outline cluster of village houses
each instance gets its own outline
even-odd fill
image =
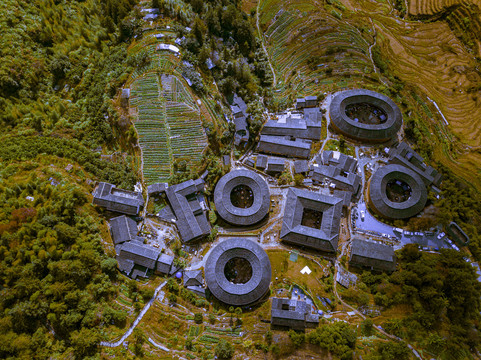
[[[280,239],[288,244],[316,250],[328,254],[336,254],[339,237],[341,217],[346,215],[350,205],[362,195],[362,180],[358,173],[358,163],[356,159],[336,151],[324,151],[309,161],[313,141],[319,141],[321,134],[321,114],[316,97],[310,96],[296,101],[295,109],[278,115],[276,120],[269,120],[262,129],[255,156],[245,157],[243,170],[233,169],[218,181],[214,195],[214,202],[219,216],[225,221],[237,227],[250,226],[267,218],[271,204],[269,186],[265,179],[284,171],[287,159],[294,159],[294,171],[305,176],[303,187],[290,187],[287,192]],[[205,279],[201,270],[189,271],[175,266],[174,257],[166,254],[157,248],[144,243],[144,238],[138,236],[137,222],[130,217],[139,213],[145,204],[142,193],[118,189],[113,184],[99,183],[93,194],[93,203],[115,213],[124,214],[113,218],[109,221],[112,238],[116,251],[119,270],[134,279],[156,273],[170,276],[182,272],[184,285],[197,294],[205,296],[211,280]],[[405,143],[401,142],[389,150],[388,165],[380,168],[378,177],[375,173],[369,185],[369,192],[374,198],[368,199],[372,210],[389,219],[411,217],[424,208],[428,187],[438,193],[442,176],[431,167],[426,165],[421,157]],[[204,195],[204,174],[201,178],[174,185],[159,183],[148,186],[147,193],[150,198],[164,194],[169,203],[156,216],[175,225],[183,243],[190,243],[211,234],[211,227],[207,215],[208,207]],[[319,317],[312,306],[301,295],[290,298],[274,298],[272,302],[272,325],[300,329],[318,325]],[[350,265],[365,267],[379,271],[395,271],[394,247],[376,242],[354,238],[351,243]],[[410,212],[379,194],[384,181],[398,178],[411,185],[413,202]],[[249,115],[244,101],[235,94],[232,105],[233,119],[236,128],[235,145],[248,140],[247,119]],[[242,209],[234,206],[230,195],[234,187],[244,185],[252,190],[253,204],[250,208]],[[318,220],[315,226],[305,223],[305,215],[310,212],[316,214]],[[311,185],[329,184],[328,191],[312,191]],[[252,298],[258,301],[265,293],[265,289]],[[230,157],[226,156],[224,160],[225,165],[230,166]]]

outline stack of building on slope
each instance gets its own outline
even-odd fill
[[[170,205],[165,207],[158,215],[162,220],[174,222],[178,229],[181,238],[183,242],[188,242],[193,241],[210,234],[211,228],[206,215],[206,208],[205,201],[201,193],[204,191],[204,180],[200,178],[196,180],[189,180],[179,184],[170,186],[165,183],[152,184],[148,188],[148,192],[149,196],[159,195],[160,193],[165,192]]]
[[[160,250],[148,245],[144,244],[144,238],[137,236],[138,231],[136,222],[127,216],[123,215],[109,220],[109,225],[112,239],[115,246],[119,270],[135,280],[138,277],[147,277],[153,273],[169,274],[171,271],[174,257],[164,254],[162,254]]]
[[[389,157],[388,163],[402,165],[416,172],[422,179],[426,187],[432,186],[434,191],[439,192],[439,187],[442,180],[442,174],[440,173],[432,167],[424,163],[424,159],[417,153],[409,147],[408,143],[402,142],[396,147],[391,147],[388,153]]]
[[[231,110],[233,114],[233,121],[235,125],[235,133],[234,142],[236,146],[243,142],[247,141],[249,138],[249,133],[248,128],[247,119],[249,115],[247,112],[247,106],[243,99],[236,94],[234,94],[231,103]]]
[[[263,127],[257,149],[260,152],[291,157],[308,159],[311,152],[312,141],[319,141],[321,134],[321,114],[317,105],[317,97],[310,96],[303,99],[298,99],[295,107],[303,113],[292,113],[290,112],[279,114],[277,120],[269,120]]]
[[[174,257],[162,254],[160,250],[151,246],[144,244],[144,239],[136,235],[138,231],[136,222],[123,214],[108,221],[116,251],[119,270],[134,279],[138,277],[147,277],[152,273],[171,274],[178,270],[172,265]],[[166,208],[164,216],[167,220],[175,221],[183,242],[191,241],[210,234],[210,225],[206,217],[204,200],[200,194],[204,188],[204,182],[202,179],[190,180],[170,187],[164,183],[154,184],[148,187],[149,196],[165,192],[171,206]],[[108,210],[129,215],[137,215],[144,204],[142,193],[118,189],[114,185],[106,183],[99,183],[93,193],[93,204],[104,207]]]
[[[361,177],[357,173],[357,160],[352,157],[348,156],[337,151],[324,151],[316,160],[317,164],[314,164],[309,174],[315,184],[323,183],[327,179],[337,191],[335,195],[345,200],[343,205],[348,206],[352,199],[360,194],[362,185]],[[347,192],[349,194],[344,194],[343,192]]]

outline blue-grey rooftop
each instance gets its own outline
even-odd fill
[[[253,171],[243,169],[239,170],[233,170],[222,177],[217,184],[214,191],[214,202],[218,213],[220,217],[231,224],[245,226],[252,225],[262,220],[268,214],[270,203],[270,195],[268,186],[262,177]],[[239,185],[244,185],[248,187],[252,190],[254,199],[252,206],[245,208],[235,207],[232,203],[230,195],[233,189]]]
[[[93,204],[103,207],[111,211],[132,215],[136,215],[144,205],[144,200],[141,192],[137,192],[129,191],[117,188],[113,185],[108,183],[100,182],[93,192]]]
[[[358,239],[353,239],[351,247],[350,264],[356,266],[367,267],[375,270],[384,271],[395,271],[395,255],[393,247],[389,245],[385,245],[378,242],[369,241]]]
[[[282,227],[280,237],[284,241],[298,245],[308,247],[326,252],[336,252],[339,234],[340,221],[342,214],[342,199],[317,193],[312,191],[293,188],[289,188],[287,196]],[[322,213],[322,221],[319,229],[302,225],[302,221],[305,209],[313,210]]]
[[[256,242],[242,238],[231,238],[221,242],[213,248],[205,264],[205,279],[207,286],[214,297],[226,304],[236,306],[242,306],[254,303],[261,299],[269,290],[271,278],[271,266],[270,261],[265,251]],[[248,261],[252,269],[252,277],[245,283],[232,283],[225,277],[224,270],[227,262],[234,258],[241,258]]]
[[[378,169],[371,177],[369,183],[368,202],[371,209],[381,216],[391,219],[400,219],[412,217],[416,215],[424,209],[427,199],[427,189],[421,177],[414,171],[402,165],[390,164]],[[406,201],[400,202],[394,202],[389,199],[386,192],[387,184],[391,181],[397,180],[405,182],[411,189],[411,195]]]
[[[261,135],[258,145],[257,150],[264,153],[284,156],[296,158],[301,158],[308,159],[310,155],[312,143],[308,140],[300,139],[291,140],[291,139],[287,137],[266,135]]]
[[[400,110],[394,102],[386,96],[373,91],[361,89],[351,90],[341,91],[335,95],[331,102],[329,110],[331,121],[331,126],[338,132],[346,136],[356,140],[368,142],[386,142],[394,138],[402,125],[402,115]],[[346,115],[346,106],[359,103],[368,103],[381,109],[387,114],[387,119],[384,123],[378,124],[366,124],[354,121]]]
[[[203,191],[204,187],[204,182],[201,178],[196,180],[189,180],[179,184],[168,187],[165,191],[171,207],[176,219],[176,225],[179,231],[182,241],[187,242],[201,238],[203,236],[210,234],[211,229],[205,213],[201,207],[196,194]]]
[[[409,168],[418,174],[423,180],[426,186],[429,187],[432,183],[437,187],[439,187],[442,180],[442,175],[436,170],[432,167],[425,164],[424,159],[416,152],[405,142],[401,142],[395,147],[390,148],[389,153],[389,157],[388,164],[396,164],[405,166]]]

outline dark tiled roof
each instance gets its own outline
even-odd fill
[[[310,155],[312,143],[310,141],[298,139],[294,140],[290,140],[287,138],[279,136],[261,135],[260,138],[257,149],[260,152],[271,154],[281,155],[291,157],[303,158],[308,159]]]
[[[135,280],[136,279],[139,277],[146,278],[148,273],[148,269],[142,266],[140,266],[134,265],[133,271],[131,272],[130,277]]]
[[[231,105],[232,112],[234,113],[234,117],[237,113],[241,113],[245,116],[247,116],[247,106],[243,99],[236,94],[234,94],[233,99]]]
[[[154,183],[156,184],[149,185],[147,189],[148,195],[150,196],[158,194],[164,192],[168,186],[167,183]]]
[[[191,291],[200,296],[205,297],[206,297],[205,289],[201,286],[187,286],[187,289]]]
[[[447,227],[446,229],[448,233],[460,246],[464,246],[468,245],[469,241],[470,240],[468,236],[461,228],[457,223],[453,222],[451,222]]]
[[[361,186],[361,178],[357,174],[351,173],[344,173],[344,177],[341,169],[332,165],[318,165],[313,169],[312,179],[317,182],[322,182],[324,178],[328,179],[338,187],[343,190],[351,191],[352,193],[357,194]]]
[[[336,252],[339,236],[339,228],[342,211],[342,200],[337,198],[320,194],[315,192],[293,188],[289,188],[287,196],[283,222],[280,237],[284,241],[308,247],[327,252]],[[305,209],[315,210],[322,213],[322,219],[320,229],[309,227],[302,225],[302,220]]]
[[[189,180],[177,185],[169,186],[166,191],[166,194],[173,211],[177,219],[176,224],[183,242],[188,242],[209,234],[211,229],[205,214],[201,209],[197,199],[187,200],[187,197],[190,197],[203,190],[204,184],[203,180],[199,179],[195,181]]]
[[[378,270],[391,271],[395,271],[395,256],[393,246],[385,245],[380,243],[358,239],[354,239],[352,243],[350,259],[350,265],[365,266]]]
[[[235,125],[236,131],[236,132],[239,131],[243,130],[246,131],[248,125],[247,124],[246,117],[244,116],[240,116],[242,117],[238,117],[233,120]]]
[[[356,172],[357,164],[357,160],[352,157],[337,151],[333,151],[327,150],[322,153],[319,160],[319,156],[316,160],[324,165],[332,165],[341,169],[342,171],[354,173]]]
[[[160,255],[157,262],[156,271],[165,274],[169,274],[171,267],[173,263],[174,257],[166,254],[160,254]]]
[[[255,164],[253,159],[252,158],[248,158],[245,160],[245,164],[251,167],[254,167],[254,163]]]
[[[285,167],[285,160],[271,157],[269,157],[267,163],[267,165],[266,172],[273,173],[280,173],[284,171]]]
[[[301,173],[306,173],[309,171],[308,162],[307,160],[298,160],[294,161],[294,166],[295,172],[296,174]]]
[[[417,173],[404,166],[392,164],[379,168],[371,177],[369,184],[369,195],[368,200],[370,207],[382,216],[391,219],[399,219],[408,218],[416,215],[423,210],[427,200],[427,191],[424,183]],[[394,202],[389,200],[386,193],[386,187],[389,181],[399,180],[405,182],[411,189],[411,195],[408,200],[401,202]]]
[[[256,167],[262,170],[264,170],[265,169],[267,165],[267,161],[268,159],[266,155],[258,155],[256,161]]]
[[[268,292],[271,279],[271,267],[269,259],[264,250],[255,242],[242,238],[231,238],[221,242],[213,248],[205,264],[205,277],[206,283],[211,293],[220,301],[229,305],[238,306],[244,306],[255,302],[259,300]],[[242,258],[246,260],[250,263],[252,270],[252,276],[245,284],[235,284],[228,281],[224,273],[224,269],[227,262],[233,258]]]
[[[133,240],[136,236],[138,231],[136,222],[130,218],[124,215],[112,219],[108,221],[111,233],[112,239],[115,245],[120,244],[124,242]]]
[[[270,203],[270,195],[268,186],[262,177],[253,171],[241,169],[232,171],[222,177],[216,185],[214,193],[214,202],[218,213],[221,218],[230,223],[236,225],[251,225],[256,223],[263,219],[268,214]],[[254,198],[252,206],[245,208],[236,207],[231,203],[230,195],[233,189],[239,185],[246,185],[252,190]]]
[[[185,287],[190,286],[201,286],[203,282],[202,270],[185,270],[183,274],[183,283]]]
[[[129,260],[133,261],[136,265],[140,265],[147,268],[152,270],[155,269],[157,260],[160,254],[160,250],[144,244],[134,241],[129,241],[131,242],[126,242],[121,245],[118,257],[125,260]]]
[[[358,89],[356,90],[348,90],[337,93],[332,100],[329,109],[331,120],[331,125],[337,131],[344,135],[357,140],[371,142],[385,142],[395,137],[402,125],[402,115],[397,105],[390,99],[386,96],[369,90]],[[387,116],[387,122],[376,125],[359,123],[352,120],[347,116],[345,110],[347,106],[355,103],[369,103],[383,110]]]
[[[317,113],[313,111],[309,111],[302,117],[294,117],[287,114],[281,114],[282,120],[268,120],[265,124],[261,132],[262,135],[287,136],[291,136],[295,138],[299,138],[315,140],[319,141],[321,133],[321,125],[319,109],[306,109],[304,110],[317,110]]]
[[[133,261],[122,257],[118,257],[117,255],[117,261],[119,270],[123,272],[129,276],[131,273],[135,265]]]
[[[433,184],[437,187],[439,187],[442,180],[442,175],[436,170],[430,166],[426,165],[423,158],[420,155],[410,148],[408,144],[402,141],[397,147],[390,148],[389,153],[389,159],[388,164],[394,164],[403,165],[407,167],[415,172],[422,178],[424,182],[427,187]]]
[[[307,322],[318,324],[319,322],[319,316],[316,314],[311,314],[311,305],[301,300],[294,300],[286,298],[276,298],[272,298],[271,317],[271,324],[274,326],[279,326],[288,327],[297,330],[304,330],[307,326]]]
[[[100,182],[93,193],[93,204],[104,207],[111,211],[132,215],[136,215],[144,204],[144,200],[142,194],[138,192],[134,192],[121,189],[117,189],[114,185],[108,183]]]
[[[165,221],[172,222],[176,221],[176,218],[173,212],[171,207],[168,205],[163,208],[160,211],[157,215],[159,218]]]
[[[228,155],[224,155],[223,158],[223,163],[225,166],[229,166],[230,164],[230,156]]]
[[[339,190],[335,189],[333,193],[334,197],[335,197],[339,198],[343,200],[343,206],[345,207],[349,207],[352,200],[352,196],[353,196],[352,192],[348,191]]]

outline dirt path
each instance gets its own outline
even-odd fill
[[[256,24],[258,32],[258,35],[261,41],[261,44],[264,52],[267,58],[269,66],[271,70],[273,77],[273,85],[271,86],[275,87],[276,85],[276,74],[270,60],[269,54],[265,46],[263,34],[261,32],[259,22],[259,21],[260,0],[257,2],[256,17]]]
[[[121,345],[132,333],[136,326],[139,324],[143,317],[150,308],[153,303],[156,299],[161,289],[166,285],[167,281],[165,281],[156,288],[153,296],[150,300],[144,307],[138,316],[134,321],[130,327],[118,341],[114,342],[108,342],[104,341],[100,342],[100,346],[113,347],[117,347]]]

